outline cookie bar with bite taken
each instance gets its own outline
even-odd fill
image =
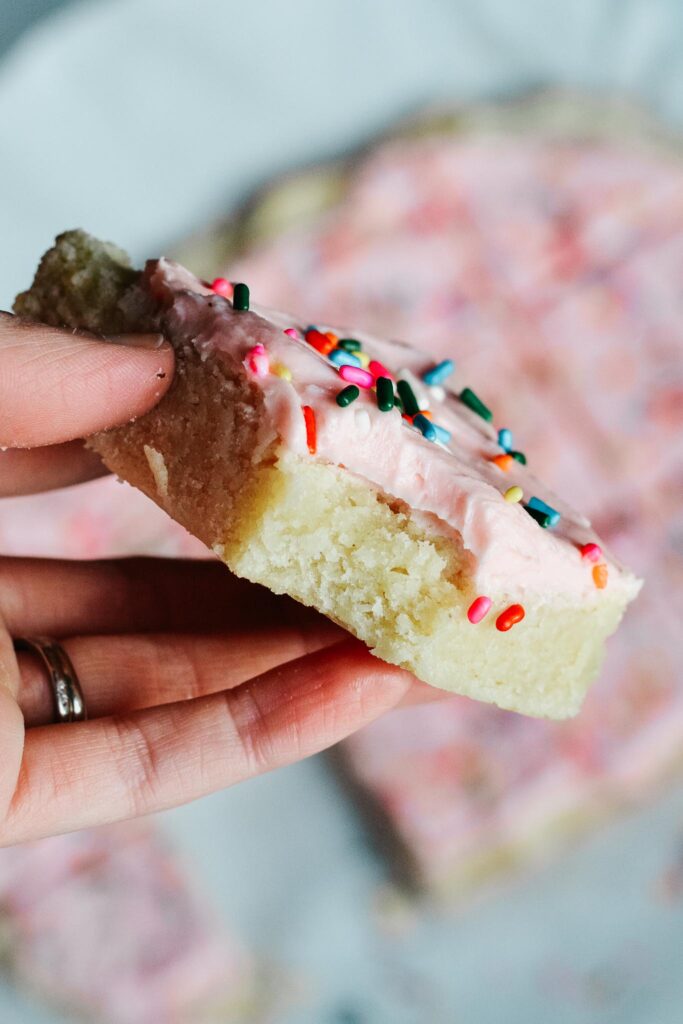
[[[42,260],[31,289],[18,297],[15,308],[21,316],[93,331],[161,330],[176,350],[176,371],[172,386],[156,408],[136,422],[94,436],[89,442],[114,472],[144,492],[217,553],[235,573],[315,607],[351,631],[383,659],[408,669],[429,684],[531,715],[561,718],[575,714],[599,668],[605,639],[614,630],[641,583],[606,551],[586,520],[548,492],[530,473],[523,452],[514,450],[509,429],[495,429],[490,409],[448,359],[437,364],[406,344],[321,324],[307,325],[283,313],[250,304],[248,287],[219,280],[211,286],[168,259],[151,260],[139,274],[131,269],[123,253],[80,232],[66,232]]]

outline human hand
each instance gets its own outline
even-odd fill
[[[324,749],[396,705],[438,696],[405,672],[382,663],[321,615],[236,578],[218,563],[143,559],[82,562],[4,557],[0,567],[0,846],[133,816],[176,805]],[[159,336],[135,336],[120,345],[24,322],[0,313],[0,447],[0,496],[26,494],[87,480],[106,471],[78,439],[143,414],[163,396],[173,377],[173,352]],[[55,725],[50,687],[38,662],[28,654],[15,655],[11,638],[40,634],[58,638],[74,665],[84,693],[89,721]]]

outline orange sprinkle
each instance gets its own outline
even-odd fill
[[[305,338],[308,343],[323,355],[328,355],[336,345],[327,335],[313,329],[306,332]]]
[[[307,444],[310,454],[315,454],[317,450],[317,433],[315,415],[313,410],[310,406],[304,405],[302,409],[305,423]]]
[[[510,454],[501,454],[494,457],[491,461],[498,466],[498,468],[505,472],[508,472],[515,460]]]
[[[430,410],[429,410],[424,409],[420,410],[421,416],[422,415],[429,420],[432,420],[432,414]]]
[[[599,589],[603,589],[607,586],[608,578],[608,569],[606,564],[602,563],[601,564],[595,565],[592,570],[592,575],[595,586]]]
[[[525,610],[523,606],[519,604],[512,604],[496,618],[496,628],[500,631],[506,632],[514,625],[524,619],[525,615]]]
[[[330,331],[325,331],[325,335],[329,340],[333,346],[336,346],[339,340],[338,336],[334,332]]]

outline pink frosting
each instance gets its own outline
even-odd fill
[[[479,593],[505,595],[520,601],[528,594],[596,601],[617,588],[626,599],[636,594],[640,583],[602,548],[609,573],[607,591],[597,591],[588,564],[581,556],[579,547],[598,540],[589,522],[537,481],[528,468],[515,461],[506,473],[490,460],[502,453],[494,427],[462,403],[457,395],[466,385],[479,393],[478,383],[459,379],[457,369],[445,392],[420,385],[429,401],[433,420],[452,434],[448,444],[430,442],[404,421],[398,410],[380,412],[373,391],[363,390],[354,404],[342,409],[334,399],[345,383],[334,365],[303,340],[306,324],[286,314],[254,305],[249,311],[234,311],[230,302],[214,293],[180,265],[164,259],[147,264],[146,285],[165,310],[164,327],[171,335],[193,342],[200,353],[217,357],[243,368],[263,394],[266,412],[261,428],[260,450],[275,443],[283,450],[345,468],[418,512],[429,516],[433,526],[445,533],[456,531],[471,557],[474,586]],[[397,379],[405,368],[419,378],[432,364],[425,355],[402,342],[384,340],[355,329],[334,330],[337,336],[358,338],[370,358],[382,362]],[[561,513],[559,525],[543,530],[522,505],[506,502],[502,494],[513,484],[523,488],[525,502],[534,495]],[[272,372],[262,376],[249,370],[250,354],[256,345],[263,345],[272,368],[287,367],[291,380]],[[310,456],[302,406],[313,409],[317,428],[317,451]],[[302,337],[292,337],[293,327]],[[331,329],[318,323],[321,332]]]

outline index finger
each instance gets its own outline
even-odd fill
[[[40,446],[72,440],[127,422],[151,409],[170,386],[174,362],[173,351],[160,335],[139,334],[106,339],[49,327],[0,312],[0,447],[15,448]]]

